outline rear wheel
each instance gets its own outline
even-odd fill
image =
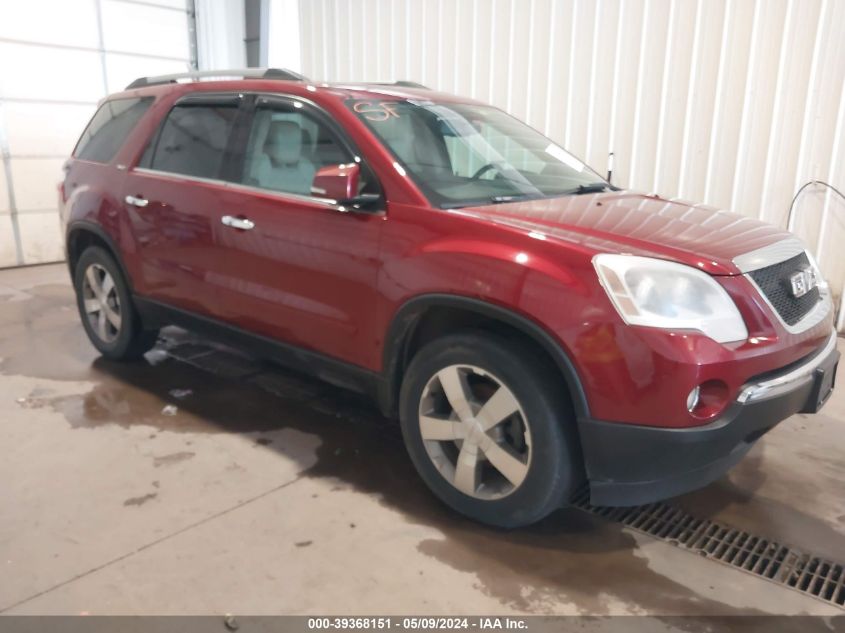
[[[442,338],[424,347],[414,358],[403,381],[400,405],[401,423],[406,446],[419,473],[436,495],[455,510],[482,522],[503,527],[515,527],[534,523],[567,502],[580,482],[582,469],[571,409],[556,375],[543,359],[537,359],[504,339],[474,332]]]
[[[103,248],[92,246],[84,251],[77,262],[74,279],[78,308],[84,328],[91,342],[105,357],[116,360],[129,360],[139,358],[155,344],[158,330],[144,330],[132,302],[128,285],[113,257]]]

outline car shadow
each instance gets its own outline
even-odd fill
[[[69,286],[45,285],[32,288],[24,300],[0,304],[0,324],[6,336],[0,340],[0,373],[92,385],[83,393],[61,396],[40,387],[18,398],[21,407],[49,407],[60,413],[72,428],[143,428],[139,442],[162,433],[234,434],[297,465],[303,476],[332,482],[325,495],[341,490],[361,492],[400,514],[407,522],[432,528],[435,535],[418,542],[416,550],[439,563],[478,578],[475,586],[507,607],[527,613],[563,612],[593,614],[636,612],[696,615],[743,615],[757,612],[730,606],[716,599],[716,589],[688,583],[684,571],[667,564],[669,547],[578,509],[563,509],[530,527],[509,531],[493,529],[465,519],[440,503],[419,479],[408,457],[396,421],[385,419],[368,399],[289,370],[280,368],[175,328],[165,328],[158,344],[141,362],[114,363],[97,356],[81,329]],[[302,452],[301,443],[291,442],[289,429],[319,437],[317,451]],[[420,568],[420,583],[427,582]],[[713,622],[702,620],[701,629]]]
[[[609,522],[575,508],[561,509],[535,525],[516,530],[495,529],[469,521],[441,504],[422,483],[407,455],[397,421],[384,418],[369,399],[289,370],[247,357],[239,352],[189,336],[174,340],[166,338],[143,362],[118,364],[99,357],[91,364],[95,387],[83,396],[56,399],[51,406],[62,412],[73,427],[92,428],[102,425],[147,426],[162,432],[213,433],[238,434],[297,463],[307,477],[331,480],[331,490],[353,490],[376,497],[382,505],[401,513],[409,522],[435,528],[443,536],[421,540],[418,551],[458,570],[476,575],[481,588],[504,604],[526,612],[544,611],[554,604],[577,603],[577,611],[594,614],[609,613],[622,601],[648,610],[695,615],[718,613],[728,615],[752,613],[713,600],[652,568],[638,538],[618,524]],[[288,450],[283,430],[314,434],[321,440],[315,454]]]

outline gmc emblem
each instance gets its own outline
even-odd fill
[[[792,293],[795,298],[799,298],[805,295],[818,285],[815,271],[811,268],[807,268],[790,276],[790,281]]]

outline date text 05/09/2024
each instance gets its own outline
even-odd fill
[[[316,617],[308,619],[307,625],[309,630],[358,630],[362,629],[371,630],[375,629],[420,630],[524,630],[528,628],[525,619],[506,617],[404,617],[400,618],[382,617]]]

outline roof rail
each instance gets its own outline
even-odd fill
[[[209,77],[220,78],[267,79],[297,81],[309,81],[305,76],[290,70],[274,68],[246,68],[242,69],[208,70],[138,78],[129,84],[126,88],[127,90],[137,88],[161,84],[174,83],[181,79],[196,81],[200,79]]]
[[[389,85],[393,85],[399,87],[415,88],[420,89],[430,90],[430,88],[424,85],[417,82],[406,80],[398,80]]]
[[[399,80],[391,82],[367,82],[353,83],[343,82],[338,85],[352,85],[387,86],[411,88],[429,90],[430,88],[417,82],[406,80]]]

